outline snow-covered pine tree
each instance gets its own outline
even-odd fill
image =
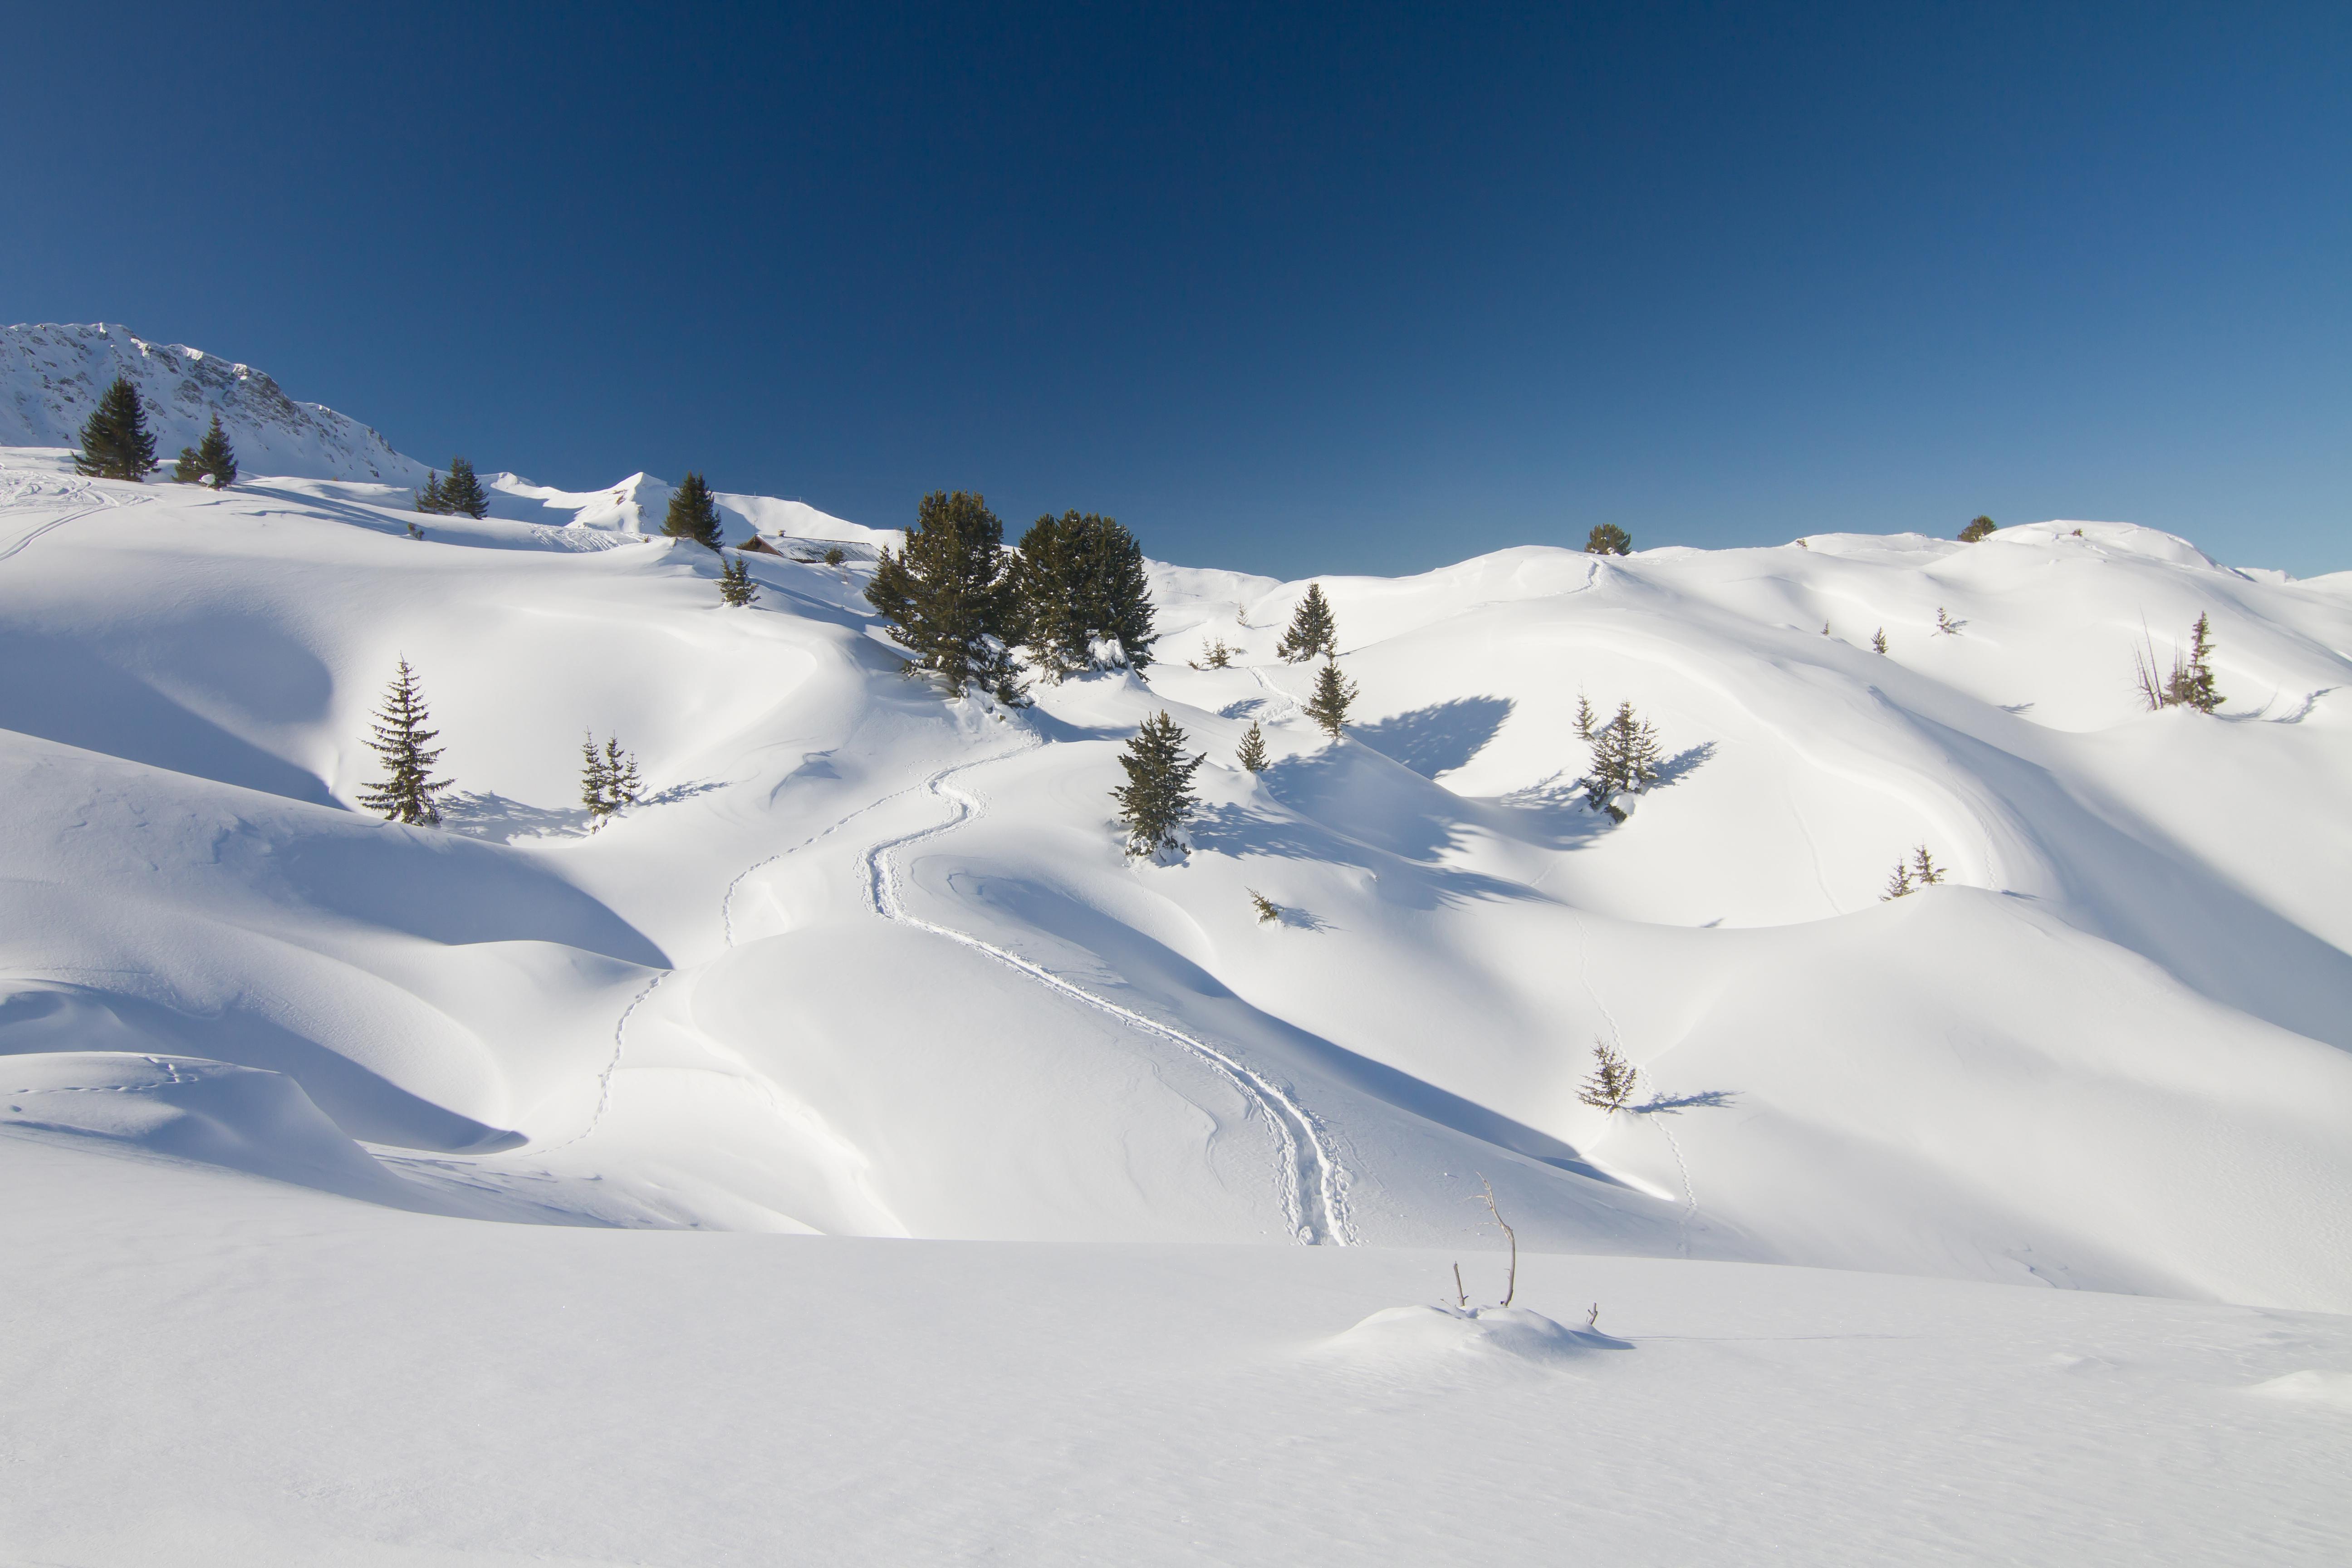
[[[450,510],[446,501],[443,483],[437,470],[429,470],[427,484],[415,492],[415,511],[434,515],[447,515]]]
[[[699,472],[688,471],[670,499],[662,531],[667,536],[689,539],[717,552],[723,544],[723,531],[713,494]]]
[[[1875,631],[1872,639],[1872,646],[1874,652],[1884,655],[1889,650],[1885,634],[1883,627]]]
[[[1318,583],[1311,583],[1296,610],[1287,630],[1278,644],[1277,656],[1291,663],[1304,662],[1320,653],[1328,658],[1337,658],[1336,617]]]
[[[1253,773],[1263,772],[1268,765],[1268,758],[1261,725],[1255,720],[1244,734],[1237,750],[1236,759],[1242,767]]]
[[[1595,1038],[1595,1067],[1579,1091],[1579,1099],[1587,1105],[1613,1113],[1625,1108],[1635,1089],[1639,1071],[1605,1041]]]
[[[439,732],[425,727],[430,717],[410,664],[403,658],[373,724],[373,738],[369,742],[383,763],[387,776],[360,795],[361,806],[383,815],[386,820],[413,825],[437,826],[441,819],[435,799],[452,781],[430,778],[432,765],[442,754],[442,750],[425,747]]]
[[[1165,710],[1145,721],[1119,760],[1129,782],[1110,792],[1120,806],[1120,818],[1128,833],[1127,854],[1132,858],[1183,853],[1179,829],[1199,804],[1190,786],[1192,775],[1204,760],[1203,755],[1184,756],[1185,735]]]
[[[1613,523],[1602,523],[1591,530],[1585,548],[1587,553],[1625,555],[1630,552],[1632,539],[1627,531]]]
[[[138,393],[127,377],[118,376],[106,391],[81,430],[81,448],[73,455],[76,470],[81,476],[140,481],[158,467],[154,456],[154,437],[149,428]]]
[[[751,605],[758,599],[758,589],[753,584],[746,563],[740,554],[733,560],[723,563],[719,581],[719,594],[723,604],[731,607],[742,607]]]
[[[1015,663],[1005,643],[1015,608],[1002,544],[1002,526],[977,492],[933,492],[924,498],[903,550],[883,549],[865,594],[895,639],[913,655],[908,672],[927,671],[942,677],[951,695],[961,696],[968,686],[979,685],[1010,706],[1024,702]]]
[[[1331,658],[1327,654],[1325,663],[1318,673],[1314,695],[1304,707],[1304,711],[1335,741],[1342,735],[1349,706],[1359,694],[1358,685],[1344,679]]]
[[[1916,849],[1909,868],[1914,887],[1932,886],[1942,883],[1946,879],[1945,869],[1936,866],[1926,846],[1922,845]]]
[[[1049,679],[1056,681],[1075,671],[1108,665],[1141,668],[1150,665],[1155,615],[1139,543],[1115,519],[1069,510],[1058,518],[1043,515],[1025,532],[1008,571],[1012,601],[1013,639],[1028,645]],[[1095,649],[1105,643],[1116,646],[1107,661],[1098,660]]]
[[[1622,821],[1625,813],[1613,804],[1617,795],[1640,793],[1656,782],[1662,754],[1653,727],[1639,719],[1629,701],[1622,701],[1616,715],[1594,731],[1590,742],[1591,749],[1591,770],[1583,781],[1589,802]]]
[[[486,517],[488,508],[488,493],[480,483],[469,460],[461,456],[453,458],[450,470],[441,488],[441,500],[444,511],[450,515],[462,515],[478,520]]]

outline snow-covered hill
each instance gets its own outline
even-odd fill
[[[23,1193],[5,1252],[46,1271],[0,1358],[0,1452],[36,1456],[33,1488],[0,1489],[0,1537],[60,1561],[138,1561],[195,1518],[245,1531],[213,1560],[597,1561],[766,1562],[780,1483],[827,1561],[1294,1561],[1293,1529],[1346,1542],[1352,1561],[1424,1561],[1465,1531],[1512,1557],[1601,1539],[1613,1561],[2328,1561],[2347,1523],[2338,1488],[2352,1294],[2352,581],[2225,568],[2176,538],[2116,522],[2011,527],[1974,546],[1900,534],[1611,559],[1525,548],[1407,579],[1323,578],[1360,699],[1349,739],[1328,743],[1300,714],[1311,672],[1274,657],[1303,584],[1155,565],[1160,663],[1038,689],[1033,710],[948,701],[901,677],[860,595],[878,531],[763,498],[726,498],[747,526],[850,548],[748,556],[761,603],[722,608],[709,552],[646,534],[667,491],[644,475],[585,494],[501,481],[491,519],[415,519],[401,478],[257,476],[229,492],[78,479],[48,428],[0,458],[1,1180]],[[360,814],[370,713],[398,658],[418,669],[458,790],[441,832]],[[1165,709],[1208,755],[1189,863],[1128,863],[1108,817],[1125,737]],[[1521,1303],[1574,1324],[1598,1293],[1626,1347],[1437,1315],[1349,1326],[1384,1306],[1500,1290],[1485,1181],[1529,1253]],[[1656,722],[1666,778],[1620,824],[1579,801],[1578,698]],[[168,1442],[113,1443],[132,1405],[215,1411],[227,1396],[211,1369],[247,1369],[219,1465],[102,1524]],[[2209,615],[2221,712],[2139,711],[2131,659]],[[577,796],[582,735],[616,735],[642,759],[649,798],[592,834]],[[581,1234],[616,1226],[988,1241],[989,1248]],[[172,1347],[93,1401],[76,1332]],[[1637,1106],[1612,1116],[1577,1099],[1601,1040],[1641,1067]],[[591,1486],[595,1430],[643,1436],[641,1485]],[[1852,1477],[1853,1514],[1764,1503],[1822,1468]],[[2242,1458],[2226,1500],[2146,1482],[2221,1455]],[[371,1434],[325,1434],[299,1402],[341,1377]],[[1888,872],[1924,844],[1952,880],[1885,903]],[[431,1455],[405,1447],[437,1399],[480,1415]],[[2146,1463],[2148,1427],[2169,1422],[2231,1434]],[[1857,1415],[1890,1383],[1914,1391],[1914,1425]],[[496,1501],[517,1489],[566,1498],[524,1524]],[[1254,776],[1234,756],[1255,720],[1275,761]],[[2061,1449],[2017,1446],[2018,1426],[2075,1433]],[[1212,637],[1239,651],[1230,668],[1188,667]],[[1541,1470],[1475,1433],[1522,1433]],[[1888,1528],[1926,1490],[1960,1500]]]

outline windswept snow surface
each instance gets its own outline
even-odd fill
[[[1210,1561],[1553,1556],[1578,1542],[1612,1562],[2340,1562],[2352,1275],[2352,580],[2236,571],[2128,524],[2039,523],[1969,546],[1903,535],[1613,559],[1516,549],[1406,580],[1323,578],[1361,697],[1349,739],[1328,743],[1299,711],[1313,673],[1273,653],[1304,584],[1159,566],[1160,663],[1045,687],[1018,713],[906,681],[860,597],[882,531],[764,498],[724,498],[741,530],[845,545],[843,563],[751,553],[759,605],[722,608],[714,554],[654,535],[667,489],[644,475],[583,495],[500,479],[490,519],[415,519],[404,486],[341,471],[204,489],[79,479],[47,428],[0,457],[1,1188],[13,1326],[0,1346],[0,1560],[207,1563]],[[1185,864],[1124,861],[1108,801],[1124,739],[1165,708],[1209,757]],[[359,813],[370,713],[400,658],[417,668],[457,786],[437,832]],[[1580,801],[1577,698],[1653,720],[1671,760],[1622,824]],[[2211,616],[2221,714],[2137,711],[2132,651],[2170,644]],[[588,733],[638,754],[647,798],[593,833],[577,798]],[[1518,1232],[1526,1320],[1386,1310],[1500,1293],[1482,1179]],[[1636,1105],[1612,1117],[1578,1101],[1599,1040],[1641,1068]],[[1882,903],[1894,864],[1924,844],[1952,880]],[[1232,759],[1256,720],[1276,760],[1253,776]],[[1187,667],[1212,637],[1241,651],[1228,669]]]

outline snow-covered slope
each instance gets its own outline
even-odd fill
[[[2,1217],[44,1282],[0,1355],[0,1452],[37,1456],[33,1487],[0,1489],[0,1537],[58,1561],[145,1561],[163,1538],[229,1543],[190,1561],[769,1561],[777,1500],[826,1561],[1288,1561],[1301,1529],[1363,1561],[1426,1561],[1465,1535],[1517,1557],[1601,1538],[1617,1561],[2332,1561],[2348,1538],[2337,1473],[2352,1296],[2352,581],[2226,568],[2176,538],[2120,523],[2037,523],[1968,546],[1901,534],[1612,559],[1517,549],[1409,579],[1324,578],[1360,700],[1348,739],[1328,742],[1301,714],[1312,671],[1274,657],[1304,584],[1155,565],[1160,663],[1049,687],[1017,712],[907,681],[860,596],[880,531],[759,497],[723,498],[744,528],[845,547],[748,555],[761,604],[723,608],[710,552],[655,535],[667,488],[641,474],[596,493],[499,481],[490,519],[416,518],[405,485],[340,472],[207,489],[85,480],[52,444],[0,454],[0,1184],[45,1196]],[[1124,739],[1165,709],[1208,756],[1188,862],[1129,863],[1109,817]],[[418,670],[457,788],[437,832],[361,814],[370,712],[401,658]],[[1579,697],[1655,721],[1670,761],[1622,823],[1582,805]],[[1377,1310],[1500,1286],[1486,1183],[1528,1252],[1520,1303],[1567,1323],[1601,1294],[1631,1350],[1533,1321]],[[206,1471],[140,1490],[173,1432],[121,1446],[131,1406],[212,1413],[270,1356]],[[2221,714],[2138,710],[2132,657],[2211,622]],[[592,834],[577,796],[583,736],[617,735],[642,761],[647,798]],[[2144,1482],[2208,1450],[2148,1458],[2148,1429],[2195,1422],[2251,1459],[2219,1498]],[[1579,1100],[1600,1041],[1641,1068],[1636,1105],[1612,1116]],[[640,1487],[589,1487],[599,1431],[656,1436]],[[121,1398],[82,1395],[81,1332],[136,1345]],[[303,1399],[328,1384],[387,1421],[322,1436]],[[1739,1507],[1834,1471],[1852,1510]],[[626,1237],[614,1227],[929,1238],[897,1250],[812,1237]],[[1951,880],[1882,902],[1888,872],[1925,845]],[[472,1402],[471,1437],[419,1451],[425,1409]],[[2001,1502],[1889,1521],[1923,1489]],[[1257,775],[1234,761],[1253,721],[1274,754]],[[500,1489],[564,1500],[519,1525]],[[688,1484],[759,1455],[758,1484]],[[1479,1432],[1527,1434],[1538,1475]],[[907,1456],[912,1410],[952,1412]],[[1189,667],[1211,638],[1239,651],[1229,668]],[[346,1497],[336,1471],[393,1478]]]

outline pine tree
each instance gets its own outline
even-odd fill
[[[1960,542],[1972,543],[1980,541],[1997,531],[1997,524],[1988,516],[1979,515],[1959,531],[1958,537]]]
[[[81,432],[81,449],[73,456],[77,471],[81,476],[140,481],[158,467],[154,456],[154,437],[149,429],[138,393],[127,377],[118,376],[101,397],[97,408],[85,423]]]
[[[614,808],[611,802],[610,777],[607,768],[591,731],[584,733],[583,749],[583,767],[582,787],[582,801],[590,814],[593,822],[599,822]]]
[[[1588,742],[1591,740],[1598,717],[1586,694],[1580,690],[1579,703],[1574,719],[1574,727],[1580,738]]]
[[[1633,540],[1626,531],[1618,525],[1605,523],[1595,526],[1590,532],[1585,549],[1589,553],[1623,555],[1629,554]]]
[[[1349,706],[1359,694],[1357,685],[1343,679],[1333,660],[1327,654],[1326,662],[1318,674],[1315,694],[1304,707],[1304,711],[1335,740],[1341,737]]]
[[[717,552],[723,543],[723,531],[713,495],[700,473],[688,470],[670,499],[663,528],[664,535],[689,539]]]
[[[415,509],[417,512],[435,515],[447,515],[451,510],[446,500],[443,483],[436,470],[429,470],[427,484],[415,493]]]
[[[1613,1113],[1625,1108],[1636,1088],[1639,1071],[1603,1040],[1595,1039],[1595,1068],[1579,1090],[1579,1099],[1587,1105]]]
[[[1263,772],[1269,764],[1263,731],[1259,723],[1254,721],[1250,728],[1244,734],[1237,751],[1236,759],[1242,767],[1253,773]]]
[[[1591,739],[1591,770],[1584,781],[1588,800],[1622,821],[1625,813],[1614,805],[1616,795],[1639,793],[1656,782],[1662,755],[1653,727],[1638,719],[1630,702],[1622,702],[1615,717],[1596,730]]]
[[[1912,869],[1909,863],[1898,860],[1886,889],[1882,895],[1882,901],[1889,901],[1909,895],[1914,889]]]
[[[1940,635],[1958,636],[1961,627],[1967,623],[1951,618],[1944,607],[1938,606],[1937,613],[1937,632]]]
[[[1942,883],[1947,879],[1944,868],[1936,867],[1927,847],[1923,845],[1916,848],[1909,868],[1912,883],[1916,886],[1931,886]]]
[[[437,826],[441,818],[434,796],[449,787],[451,781],[430,778],[431,766],[442,754],[442,749],[425,749],[439,731],[425,728],[430,717],[410,666],[404,657],[375,720],[371,745],[382,761],[388,775],[359,796],[362,808],[381,813],[386,819],[414,825]]]
[[[197,448],[182,447],[172,476],[179,483],[207,483],[215,489],[226,489],[235,483],[238,471],[235,456],[216,413],[212,416],[210,426]]]
[[[1254,889],[1246,889],[1260,923],[1275,923],[1280,921],[1283,914],[1281,908]]]
[[[952,696],[976,684],[1009,705],[1024,702],[1006,635],[1016,606],[1002,545],[1002,525],[976,492],[931,492],[919,504],[917,521],[901,551],[882,550],[866,594],[894,638],[913,656],[908,671],[926,670],[942,678]]]
[[[734,608],[751,605],[758,599],[758,590],[751,581],[747,563],[740,554],[732,561],[723,564],[719,583],[722,604]]]
[[[2219,694],[2209,658],[2212,650],[2209,616],[2201,612],[2192,627],[2191,642],[2185,658],[2177,654],[2165,693],[2165,704],[2185,706],[2209,715],[2228,700]]]
[[[1121,664],[1139,669],[1150,665],[1155,616],[1139,545],[1116,520],[1072,510],[1058,517],[1042,516],[1025,531],[1008,571],[1013,639],[1028,646],[1049,679],[1056,681],[1078,670]],[[1108,660],[1098,660],[1095,649],[1105,643],[1116,646]]]
[[[1188,759],[1182,751],[1187,738],[1165,710],[1145,721],[1119,760],[1129,782],[1110,792],[1120,806],[1120,819],[1127,828],[1129,857],[1149,857],[1182,853],[1180,827],[1199,804],[1190,786],[1192,774],[1205,759],[1198,753]]]
[[[608,738],[604,750],[604,775],[609,795],[616,810],[621,806],[637,804],[641,797],[642,783],[634,754],[620,748],[615,736]]]
[[[1191,667],[1196,669],[1219,668],[1229,668],[1234,650],[1226,645],[1221,636],[1204,645],[1201,660],[1192,663]]]
[[[1872,646],[1876,654],[1885,655],[1888,650],[1887,640],[1883,627],[1873,634]]]
[[[448,476],[441,484],[440,498],[443,511],[450,515],[463,515],[478,520],[486,517],[488,508],[488,493],[479,481],[468,459],[461,456],[453,458]]]
[[[1277,647],[1277,656],[1291,663],[1304,662],[1320,653],[1328,659],[1337,656],[1336,618],[1318,584],[1311,582]]]

